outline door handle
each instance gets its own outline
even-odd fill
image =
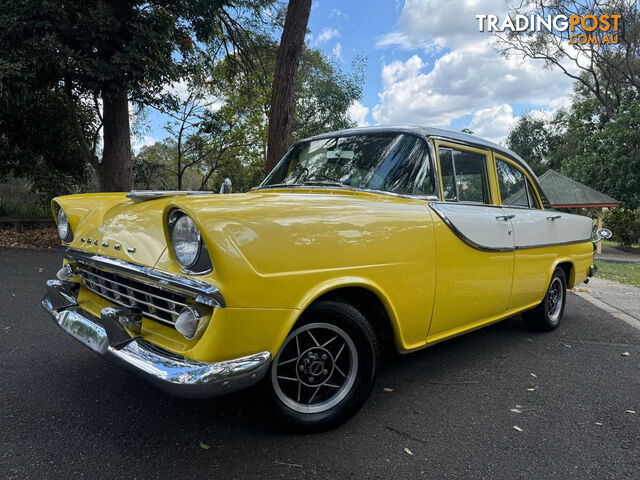
[[[515,218],[516,215],[514,214],[510,214],[512,215],[499,215],[495,217],[498,220],[504,220],[506,221]]]
[[[546,217],[548,221],[549,220],[554,221],[554,220],[562,218],[561,217],[561,215],[553,215],[555,216],[550,216]]]

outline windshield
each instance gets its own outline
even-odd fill
[[[262,183],[261,187],[280,187],[300,185],[331,185],[417,195],[434,195],[435,189],[426,143],[414,135],[394,133],[382,133],[334,137],[299,143],[294,146]]]

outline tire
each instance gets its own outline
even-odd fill
[[[533,309],[522,313],[523,323],[529,328],[540,331],[551,331],[558,327],[563,315],[565,306],[567,293],[566,292],[567,285],[565,273],[562,268],[556,268],[551,279],[547,292],[542,302]]]
[[[325,300],[311,305],[294,327],[275,356],[266,379],[267,387],[280,419],[290,428],[307,432],[327,430],[335,427],[352,417],[362,406],[370,395],[377,374],[380,354],[375,334],[367,319],[354,307],[341,301]]]

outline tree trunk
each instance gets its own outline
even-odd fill
[[[112,95],[102,94],[104,128],[103,126],[104,143],[102,160],[97,166],[99,189],[104,192],[130,191],[133,187],[133,180],[131,154],[130,130],[127,94],[124,90]]]
[[[286,152],[290,144],[291,136],[295,84],[303,47],[312,1],[308,0],[290,0],[277,57],[276,68],[272,91],[271,105],[269,115],[268,143],[266,169],[267,174],[271,171]]]

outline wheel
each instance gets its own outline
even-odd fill
[[[364,316],[356,309],[347,303],[326,300],[312,305],[288,335],[272,363],[268,377],[268,384],[275,407],[286,424],[299,430],[313,431],[324,430],[337,426],[355,414],[368,398],[374,383],[379,363],[379,350],[374,332]]]
[[[530,328],[542,331],[550,331],[557,328],[562,318],[566,300],[566,277],[564,271],[560,268],[556,268],[551,279],[547,292],[543,300],[536,308],[522,313],[523,320],[526,326]]]

